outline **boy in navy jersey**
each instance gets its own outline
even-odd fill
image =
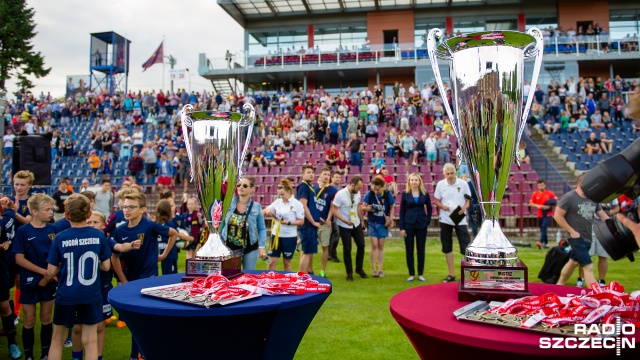
[[[28,192],[34,181],[34,177],[33,173],[27,170],[22,170],[17,172],[16,172],[13,178],[13,184],[15,196],[12,200],[14,202],[15,222],[15,228],[16,230],[23,225],[31,222],[32,218],[28,206],[27,202],[29,198]],[[20,288],[20,282],[17,278],[19,271],[19,267],[13,262],[9,267],[10,284],[15,284],[16,287],[14,291],[15,314],[19,320],[21,307],[20,297],[21,293]]]
[[[23,306],[24,324],[22,332],[22,339],[26,359],[33,359],[33,349],[35,337],[34,330],[36,319],[36,304],[40,302],[40,317],[41,327],[40,334],[42,351],[41,358],[45,358],[48,354],[52,333],[52,318],[53,302],[56,292],[56,285],[52,278],[46,276],[47,259],[51,245],[57,231],[54,225],[48,223],[53,217],[54,200],[46,194],[36,194],[29,198],[28,203],[29,210],[33,219],[30,223],[22,226],[17,230],[14,244],[14,250],[16,263],[20,268],[20,279],[21,295],[20,300]]]
[[[176,230],[178,229],[175,223],[169,220],[175,212],[175,206],[173,200],[169,198],[170,199],[163,199],[158,202],[156,206],[156,212],[155,214],[157,222]],[[174,245],[168,255],[161,263],[162,275],[175,274],[177,273],[178,250]],[[164,251],[168,245],[168,237],[158,236],[158,246],[159,254],[164,252]],[[187,241],[193,241],[193,237],[178,232],[177,237]]]
[[[105,326],[111,321],[116,319],[113,315],[112,308],[108,300],[108,293],[113,288],[112,281],[112,276],[110,271],[101,271],[100,276],[102,303],[102,317],[104,321],[98,323],[97,328],[98,359],[101,360],[105,342]],[[82,328],[81,324],[75,324],[73,328],[72,355],[72,360],[78,360],[83,359]],[[86,225],[102,232],[105,224],[105,216],[98,211],[92,210],[90,216],[86,221]],[[127,252],[135,249],[139,249],[140,245],[140,240],[124,244],[117,244],[109,237],[108,242],[112,253],[117,252]]]
[[[146,212],[146,195],[139,193],[132,193],[124,196],[124,203],[122,207],[127,224],[116,228],[112,235],[114,240],[118,243],[122,243],[131,242],[137,240],[141,240],[141,246],[139,250],[129,252],[121,255],[124,263],[124,278],[120,281],[124,282],[151,277],[158,275],[158,266],[157,262],[165,259],[174,245],[176,237],[178,233],[176,230],[149,220],[142,215]],[[158,236],[169,237],[168,243],[162,255],[158,256]],[[130,358],[137,359],[139,354],[139,348],[133,336]],[[116,267],[119,265],[114,261]]]
[[[0,200],[0,211],[2,215],[0,222],[0,316],[2,325],[8,341],[10,360],[18,359],[23,355],[16,342],[16,329],[10,302],[10,287],[9,270],[8,266],[14,262],[11,245],[15,232],[15,225],[13,203],[10,199],[5,197]]]
[[[315,175],[313,166],[302,166],[302,183],[296,188],[296,199],[302,203],[305,213],[305,220],[303,225],[298,227],[298,231],[301,243],[302,251],[300,259],[299,270],[304,272],[308,272],[312,273],[313,263],[313,255],[317,253],[318,237],[317,231],[321,224],[319,220],[318,212],[315,203],[317,194],[312,184]]]
[[[55,236],[47,259],[48,267],[44,280],[48,281],[58,274],[60,279],[55,301],[54,331],[49,358],[53,360],[62,359],[62,349],[69,330],[77,323],[82,325],[82,342],[86,351],[87,359],[98,359],[97,336],[97,324],[102,321],[102,297],[98,269],[105,271],[109,270],[111,253],[107,240],[102,232],[86,225],[86,221],[91,214],[89,199],[80,194],[73,194],[64,202],[65,216],[71,223],[71,228],[62,232]]]
[[[131,193],[140,193],[139,189],[135,187],[127,187],[129,188],[124,188],[118,191],[115,195],[118,205],[118,209],[112,212],[106,221],[104,231],[107,236],[111,235],[115,229],[117,227],[127,223],[124,217],[124,214],[122,210],[122,207],[124,203],[124,196]]]
[[[317,183],[314,187],[316,194],[315,204],[321,225],[317,232],[318,232],[318,243],[322,246],[321,267],[320,276],[325,277],[326,275],[325,271],[329,256],[329,247],[331,239],[332,230],[331,211],[331,204],[338,189],[332,186],[330,182],[331,169],[325,166],[320,172]]]
[[[18,228],[23,225],[31,222],[32,218],[28,206],[27,202],[29,198],[28,192],[31,187],[34,180],[34,176],[33,173],[27,170],[22,170],[15,173],[13,180],[13,184],[15,195],[15,197],[11,200],[14,201],[15,218],[17,222],[16,227]]]

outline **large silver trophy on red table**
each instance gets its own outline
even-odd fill
[[[218,232],[222,220],[228,210],[235,191],[236,184],[240,176],[243,160],[250,142],[255,114],[254,107],[246,103],[243,108],[245,114],[231,112],[211,111],[193,111],[192,105],[186,105],[181,112],[181,119],[186,148],[190,162],[192,180],[196,185],[197,195],[202,207],[209,232],[208,240],[196,253],[196,257],[186,261],[186,275],[182,281],[190,281],[197,277],[204,276],[218,272],[231,279],[241,274],[241,251],[233,252],[224,245]]]
[[[447,101],[443,102],[458,141],[460,152],[469,168],[482,211],[483,223],[474,241],[467,247],[465,256],[462,260],[461,278],[459,286],[459,301],[484,300],[501,300],[528,295],[527,267],[518,257],[517,251],[504,234],[499,223],[500,206],[509,179],[511,166],[528,116],[542,63],[543,41],[542,33],[535,27],[525,33],[510,31],[478,32],[445,39],[438,45],[443,33],[438,29],[431,29],[428,34],[428,51],[437,84],[441,94],[446,95],[438,65],[438,59],[449,60],[450,70],[452,107]],[[532,81],[525,105],[523,91],[524,61],[530,58],[535,58]]]

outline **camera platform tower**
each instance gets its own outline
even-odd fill
[[[112,95],[118,92],[126,94],[128,85],[129,58],[131,41],[116,33],[112,32],[91,33],[90,60],[90,80],[89,87],[96,90],[105,91]]]

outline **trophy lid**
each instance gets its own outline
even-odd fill
[[[508,46],[525,50],[524,54],[525,58],[532,58],[537,54],[536,41],[535,37],[528,34],[514,31],[486,31],[464,34],[444,40],[437,48],[437,57],[444,60],[450,59],[455,52],[473,48],[491,46]]]

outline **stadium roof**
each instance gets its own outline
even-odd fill
[[[217,0],[218,4],[240,24],[244,26],[247,19],[261,19],[276,16],[288,16],[303,15],[307,16],[346,12],[361,12],[381,10],[390,10],[413,9],[457,6],[492,5],[517,4],[524,3],[524,0]]]

